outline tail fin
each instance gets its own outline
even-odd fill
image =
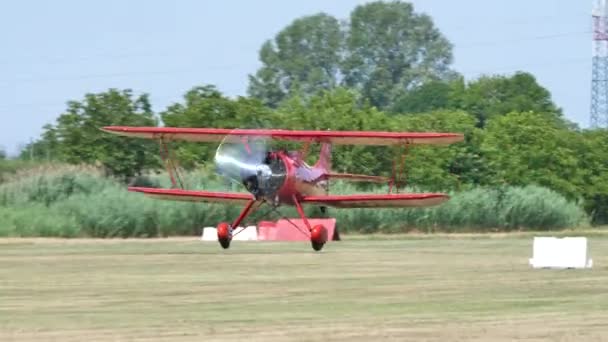
[[[331,143],[322,143],[319,158],[315,165],[315,167],[321,168],[325,169],[326,173],[331,171],[332,164],[331,159],[332,147]]]

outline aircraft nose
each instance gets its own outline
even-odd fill
[[[270,180],[272,176],[272,170],[266,165],[262,164],[255,167],[255,172],[246,172],[242,174],[242,180],[248,191],[257,196],[262,195],[267,187]]]
[[[263,190],[267,188],[269,183],[272,176],[272,172],[269,166],[264,164],[258,166],[256,170],[256,176],[259,189],[263,191]]]

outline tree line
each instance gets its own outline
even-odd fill
[[[573,201],[580,201],[596,223],[608,222],[608,132],[602,129],[584,130],[565,119],[561,109],[552,101],[550,92],[539,84],[533,75],[522,71],[511,75],[486,75],[468,81],[451,68],[452,46],[427,15],[415,12],[411,4],[399,1],[370,3],[356,7],[348,19],[338,19],[323,13],[296,19],[260,48],[261,67],[249,80],[248,96],[228,97],[213,85],[204,84],[188,90],[181,100],[157,113],[153,111],[147,94],[134,94],[130,89],[112,89],[98,94],[87,94],[80,101],[70,101],[55,123],[45,126],[41,137],[22,151],[22,158],[50,159],[71,163],[90,163],[104,166],[109,174],[126,179],[160,167],[157,142],[117,137],[101,132],[98,128],[108,125],[249,128],[416,131],[440,131],[465,133],[465,142],[448,147],[413,147],[407,157],[408,183],[425,190],[458,191],[482,186],[499,187],[506,185],[539,185],[556,191]],[[335,148],[334,165],[340,171],[385,175],[390,173],[394,151],[385,147],[339,146]],[[176,154],[182,166],[189,169],[210,167],[215,145],[179,143],[175,145]]]

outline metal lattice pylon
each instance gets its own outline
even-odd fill
[[[593,26],[593,41],[592,74],[591,97],[591,115],[590,120],[591,127],[608,127],[608,18],[606,0],[596,0],[594,8],[592,12]]]

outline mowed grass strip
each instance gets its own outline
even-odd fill
[[[113,341],[118,340],[155,341],[365,341],[378,339],[400,341],[433,341],[456,340],[500,341],[523,340],[602,341],[608,337],[608,239],[598,236],[590,238],[590,247],[595,266],[592,270],[533,270],[527,264],[532,251],[532,238],[503,236],[491,238],[469,235],[461,238],[383,238],[368,240],[358,237],[328,244],[321,254],[313,252],[308,243],[234,242],[230,250],[224,251],[215,243],[204,243],[195,239],[137,240],[71,240],[15,239],[0,240],[0,341]]]

